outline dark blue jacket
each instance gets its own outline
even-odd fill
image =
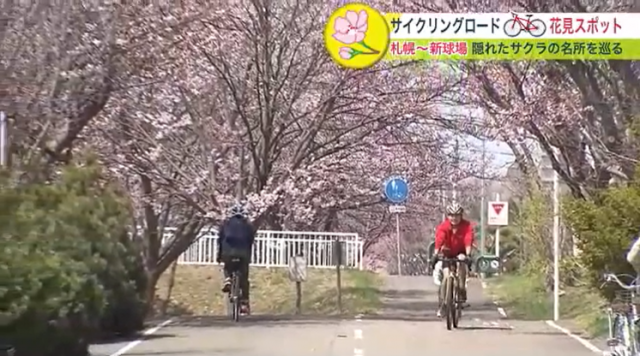
[[[237,249],[242,249],[250,251],[253,245],[255,238],[255,231],[252,225],[247,219],[240,216],[233,216],[224,221],[219,230],[218,235],[218,243],[219,251],[221,251],[223,247],[229,247]]]

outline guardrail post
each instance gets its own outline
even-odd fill
[[[265,240],[265,247],[263,247],[265,255],[265,265],[267,269],[269,269],[273,263],[272,258],[272,249],[273,251],[272,236],[271,231],[267,231],[266,233]]]
[[[358,258],[358,267],[361,271],[362,270],[364,269],[363,256],[363,250],[364,242],[362,239],[361,240],[359,235],[356,235],[356,239],[357,243],[356,245]]]
[[[277,243],[279,251],[279,255],[280,263],[284,264],[286,260],[285,253],[287,249],[286,248],[286,240],[282,239],[279,239]]]
[[[218,254],[218,242],[219,236],[217,230],[215,233],[211,234],[211,240],[213,240],[213,251],[214,259],[213,263],[216,264],[218,264],[217,259],[216,261]]]

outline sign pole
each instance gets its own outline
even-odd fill
[[[400,218],[399,220],[400,213],[396,213],[396,227],[397,257],[397,261],[398,275],[402,277],[401,262],[401,252],[400,247],[401,249],[400,238]]]
[[[500,257],[500,226],[498,226],[496,227],[495,238],[495,255],[498,257]],[[500,201],[500,194],[498,193],[496,193],[496,201]]]
[[[409,186],[407,181],[404,177],[395,175],[387,178],[383,185],[383,193],[386,200],[390,203],[389,209],[392,214],[395,214],[396,222],[396,234],[397,260],[398,276],[402,275],[401,247],[400,238],[401,240],[400,231],[400,213],[405,212],[407,207],[403,204],[407,201],[409,193]]]
[[[7,163],[7,120],[6,115],[4,111],[0,111],[0,166],[5,166]]]
[[[481,204],[480,239],[480,247],[481,255],[485,255],[485,237],[486,211],[486,203],[485,170],[485,165],[486,145],[486,141],[483,137],[482,144],[482,150],[481,185]]]
[[[554,311],[554,322],[559,320],[559,257],[560,252],[559,245],[559,201],[558,195],[559,185],[557,172],[554,169],[553,184],[553,262],[554,282],[553,289]]]

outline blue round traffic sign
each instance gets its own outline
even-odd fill
[[[384,184],[384,194],[387,200],[395,204],[402,204],[408,199],[409,189],[407,181],[404,177],[398,176],[394,176],[387,179]]]

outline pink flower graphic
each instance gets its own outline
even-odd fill
[[[368,28],[368,13],[363,9],[358,12],[351,10],[347,11],[343,17],[337,17],[334,22],[333,27],[335,31],[333,35],[333,38],[342,43],[348,45],[358,44],[362,47],[366,48],[366,50],[357,49],[352,47],[340,47],[338,54],[342,59],[349,60],[356,56],[361,54],[366,55],[373,55],[378,54],[381,52],[372,48],[364,42]]]
[[[348,47],[341,47],[339,51],[339,53],[340,57],[347,60],[352,58],[352,49]]]
[[[337,17],[334,23],[334,29],[336,32],[332,35],[335,39],[345,44],[351,44],[361,42],[365,37],[368,25],[368,16],[365,10],[360,10],[359,14],[354,11],[347,11],[345,17]]]

